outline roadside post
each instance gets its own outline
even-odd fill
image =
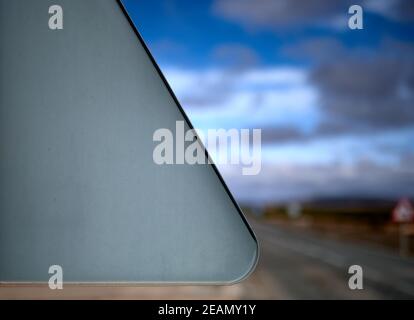
[[[409,237],[412,232],[410,227],[410,223],[414,222],[414,208],[411,203],[409,199],[405,198],[401,198],[398,202],[396,206],[392,212],[392,221],[399,224],[399,251],[401,256],[407,256],[410,250],[409,245]]]

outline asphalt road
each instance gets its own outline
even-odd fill
[[[67,286],[61,291],[52,291],[44,287],[0,287],[0,298],[38,298],[117,299],[377,299],[414,298],[414,258],[403,258],[383,248],[336,241],[308,232],[288,230],[283,228],[254,221],[252,225],[259,239],[261,247],[261,256],[257,269],[249,279],[237,285],[232,286],[140,287],[87,287]],[[349,265],[359,264],[363,269],[364,275],[364,290],[350,290],[348,286],[349,276],[348,271]]]
[[[253,227],[260,240],[262,256],[255,276],[268,278],[270,290],[269,294],[276,298],[309,299],[373,299],[414,298],[414,258],[403,258],[383,248],[352,243],[346,243],[324,238],[317,234],[288,230],[269,225],[254,222]],[[355,264],[363,268],[364,290],[350,290],[348,286],[348,267]]]

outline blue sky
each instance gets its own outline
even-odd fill
[[[395,198],[414,195],[414,7],[410,0],[367,0],[358,2],[364,8],[364,30],[351,30],[347,27],[349,6],[356,2],[345,0],[338,1],[320,0],[215,0],[211,1],[165,0],[158,1],[124,0],[124,4],[194,125],[205,130],[211,128],[261,128],[263,132],[263,165],[261,174],[253,177],[242,176],[240,171],[224,167],[220,169],[238,200],[262,203],[319,197],[370,197]]]

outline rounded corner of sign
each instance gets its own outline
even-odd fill
[[[252,258],[250,263],[247,268],[242,274],[237,277],[226,282],[225,285],[235,285],[240,283],[248,279],[254,272],[258,264],[259,260],[260,252],[260,248],[259,243],[255,236],[253,234],[253,239],[255,243],[255,249],[254,247]]]

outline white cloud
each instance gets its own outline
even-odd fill
[[[254,69],[247,72],[241,77],[240,82],[252,85],[258,85],[262,84],[271,85],[296,85],[305,84],[307,75],[303,69],[290,67],[271,67],[264,69]]]
[[[246,70],[207,69],[203,70],[183,70],[175,68],[165,68],[166,77],[186,110],[196,125],[201,124],[204,128],[209,125],[213,127],[222,126],[245,127],[262,126],[296,122],[298,126],[304,117],[309,118],[317,111],[315,105],[317,98],[317,92],[307,81],[308,75],[305,69],[289,67],[273,67],[269,68],[253,68]]]

